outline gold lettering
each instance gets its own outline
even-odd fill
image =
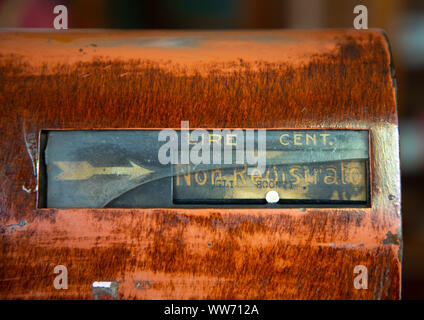
[[[305,182],[306,187],[308,184],[308,170],[309,172],[308,168],[304,168]]]
[[[244,185],[245,183],[246,185],[246,182],[244,178],[244,175],[247,169],[246,165],[243,170],[239,172],[237,172],[237,168],[234,168],[234,186],[238,185],[237,184],[237,175],[239,175]]]
[[[297,141],[302,137],[302,134],[294,134],[294,145],[302,145],[302,142],[301,141]]]
[[[262,177],[262,175],[260,171],[258,169],[254,168],[255,169],[252,169],[251,175],[250,175],[252,183],[254,184],[258,184],[257,183],[258,178]]]
[[[191,145],[195,145],[199,143],[198,141],[192,141],[190,138],[191,136],[189,132],[188,137],[188,144]],[[201,135],[201,139],[200,144],[204,144],[204,135]]]
[[[291,169],[290,169],[289,173],[296,179],[294,183],[293,181],[293,184],[299,184],[300,182],[300,178],[297,174],[296,176],[296,170],[298,170],[298,168],[293,168]]]
[[[361,181],[361,175],[360,171],[356,168],[351,168],[349,174],[349,178],[352,184],[354,185],[358,185]],[[354,177],[355,176],[358,178],[354,179]],[[354,173],[355,170],[355,175]]]
[[[346,184],[345,180],[345,176],[344,176],[345,174],[344,169],[344,165],[342,160],[341,163],[341,176],[342,184]]]
[[[317,178],[318,170],[316,169],[313,170],[314,174],[314,184],[317,184]]]
[[[278,180],[278,173],[275,166],[273,166],[273,170],[274,178],[273,182],[276,183]],[[268,169],[266,173],[266,180],[269,184],[270,180],[269,178],[270,174],[270,169]]]
[[[283,137],[289,137],[289,135],[287,134],[282,134],[280,137],[280,143],[283,145],[289,145],[289,142],[285,143],[283,141]]]
[[[337,181],[337,173],[335,169],[333,168],[328,168],[325,170],[333,172],[333,175],[327,175],[324,179],[324,183],[327,184],[338,184]]]
[[[215,174],[218,174],[218,180],[222,179],[222,173],[221,169],[214,169],[213,171],[212,169],[211,176],[211,182],[213,186],[215,183]]]
[[[330,136],[330,134],[320,134],[320,135],[323,139],[322,138],[323,144],[324,145],[326,145],[326,137]]]
[[[214,141],[215,142],[219,144],[222,138],[222,136],[217,134],[209,134],[209,142],[211,145]]]
[[[188,164],[187,169],[188,167],[188,171],[187,173],[183,173],[183,175],[187,185],[190,186],[191,184],[191,178],[190,167]],[[180,174],[178,174],[177,177],[177,185],[180,185]]]
[[[231,142],[231,139],[229,138],[234,137],[235,139],[236,135],[234,134],[228,134],[226,137],[226,141],[227,145],[232,145],[236,146],[236,142]]]
[[[306,134],[306,144],[309,145],[309,140],[312,140],[314,146],[315,144],[316,146],[316,134],[313,134],[312,136],[308,134]]]
[[[198,185],[204,185],[206,183],[207,179],[207,175],[204,171],[199,171],[195,173],[195,181],[196,181]],[[199,177],[199,173],[201,172],[203,175],[203,180],[200,180]]]

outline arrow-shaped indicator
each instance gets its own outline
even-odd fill
[[[90,178],[95,175],[126,175],[133,179],[152,173],[153,171],[149,170],[138,165],[131,161],[129,161],[132,167],[94,167],[86,161],[57,161],[52,162],[59,167],[62,171],[57,177],[56,175],[56,180],[86,180]]]

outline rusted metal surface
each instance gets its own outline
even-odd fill
[[[25,32],[9,31],[0,33],[0,120],[2,131],[0,162],[0,248],[0,298],[93,299],[92,282],[104,280],[118,282],[118,299],[400,299],[401,239],[400,191],[397,117],[394,81],[389,49],[385,36],[379,31],[349,31],[167,32],[70,31],[64,32]],[[189,120],[191,128],[354,129],[365,129],[370,131],[370,174],[371,204],[369,208],[215,209],[37,209],[39,134],[42,129],[145,128],[179,128],[181,120]],[[58,265],[68,266],[69,286],[67,290],[55,290],[53,268]],[[353,283],[355,265],[366,265],[369,275],[367,290],[356,290]]]

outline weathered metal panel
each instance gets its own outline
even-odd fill
[[[400,299],[401,236],[399,158],[395,84],[389,49],[385,35],[376,30],[203,32],[165,31],[63,31],[0,32],[0,122],[2,130],[0,161],[0,248],[0,298],[93,299],[92,283],[96,281],[112,281],[120,299]],[[40,138],[41,130],[142,129],[179,128],[182,120],[189,120],[191,128],[259,128],[284,130],[293,129],[345,129],[368,130],[370,139],[370,206],[365,208],[183,209],[174,208],[150,209],[37,209]],[[356,290],[353,283],[355,265],[366,265],[369,275],[367,290]],[[69,286],[67,290],[57,290],[53,285],[56,265],[68,266]]]

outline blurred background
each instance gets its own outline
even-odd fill
[[[137,29],[155,28],[170,29],[226,29],[267,28],[353,28],[354,13],[352,8],[361,4],[368,8],[368,28],[384,28],[391,42],[398,83],[398,98],[401,147],[403,231],[404,241],[402,299],[424,299],[424,0],[370,0],[366,1],[354,0],[152,0],[148,1],[112,0],[0,0],[0,27],[53,28],[53,8],[60,3],[68,8],[68,28],[104,28]]]

